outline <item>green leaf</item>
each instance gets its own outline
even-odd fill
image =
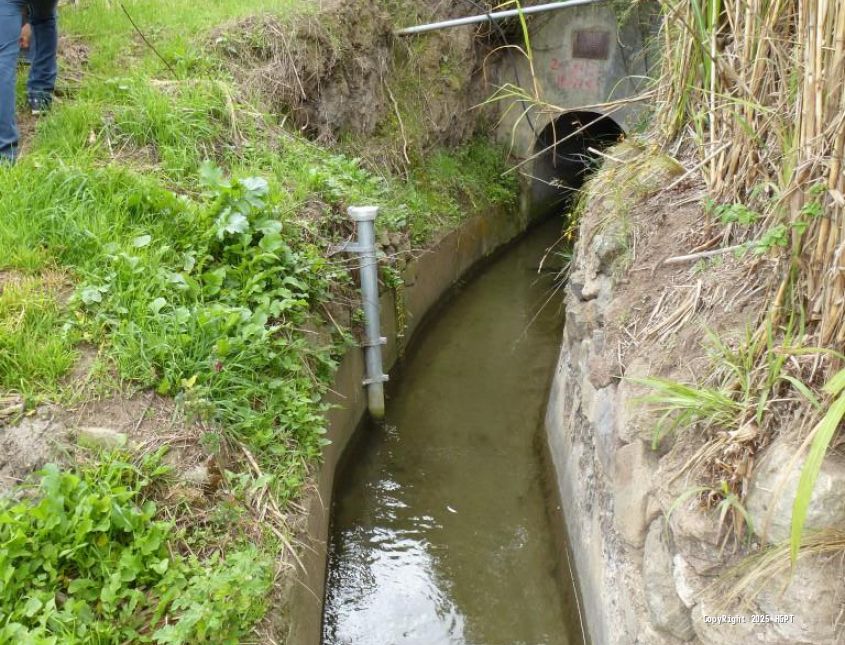
[[[802,234],[806,231],[809,226],[809,222],[802,220],[798,220],[791,223],[791,228],[797,232],[797,233]]]
[[[820,411],[822,410],[822,406],[815,394],[802,382],[798,379],[788,374],[784,374],[780,376],[780,378],[787,381],[807,399],[815,409]]]
[[[137,248],[141,248],[145,247],[149,245],[152,239],[151,235],[146,234],[136,237],[133,241],[133,246]]]
[[[167,305],[167,300],[161,296],[150,302],[148,306],[151,312],[155,315],[159,314],[163,308]]]
[[[161,395],[166,395],[170,393],[172,386],[171,381],[167,378],[163,378],[159,383],[156,388],[156,392]]]
[[[817,201],[813,201],[806,204],[801,210],[801,214],[806,215],[813,218],[817,218],[822,216],[824,211],[821,203]]]
[[[202,280],[207,286],[205,290],[207,295],[215,295],[220,292],[222,286],[227,273],[226,267],[220,267],[212,271],[207,272],[202,275]]]
[[[276,232],[272,232],[264,235],[259,243],[259,247],[266,253],[274,253],[285,246],[285,243],[280,234]]]
[[[202,163],[200,170],[200,183],[206,188],[216,191],[218,191],[222,188],[229,188],[230,184],[226,181],[222,170],[211,161],[207,160]]]
[[[256,229],[265,235],[273,233],[281,233],[282,229],[282,223],[276,220],[266,219],[260,222],[256,225]]]
[[[823,387],[824,391],[832,396],[836,396],[840,394],[845,387],[845,369],[842,369],[829,379]]]
[[[24,606],[23,611],[24,615],[28,618],[32,618],[34,616],[40,611],[43,606],[43,602],[36,597],[32,597],[27,600]]]
[[[268,194],[269,190],[269,186],[267,180],[261,177],[249,177],[244,179],[239,183],[246,189],[249,194],[256,196],[264,196]]]
[[[223,239],[226,234],[235,234],[244,233],[249,230],[249,222],[246,216],[241,213],[227,209],[220,217],[217,224],[218,229],[217,234],[218,239]]]
[[[85,305],[90,305],[103,302],[102,292],[101,288],[95,287],[85,287],[80,293],[80,297]]]
[[[812,441],[808,455],[802,469],[793,506],[790,547],[791,557],[793,564],[797,561],[803,531],[814,487],[829,445],[845,413],[845,394],[836,399],[820,422],[811,433]]]
[[[84,591],[93,587],[95,583],[91,579],[85,578],[77,578],[70,582],[67,589],[69,594],[75,594]]]
[[[755,243],[754,250],[755,254],[763,254],[776,247],[786,247],[789,241],[788,234],[788,230],[786,224],[778,224],[765,231],[759,240]]]
[[[196,257],[190,254],[186,254],[184,257],[183,270],[186,273],[190,273],[193,269],[196,264]]]
[[[116,502],[113,501],[111,511],[111,523],[117,528],[127,532],[132,531],[133,527],[130,516],[122,506]]]

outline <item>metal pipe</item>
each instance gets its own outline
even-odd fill
[[[347,245],[344,250],[358,252],[360,261],[361,290],[365,323],[365,337],[363,343],[365,355],[366,377],[363,383],[367,388],[369,413],[376,419],[382,419],[385,413],[384,384],[388,377],[383,371],[382,352],[381,347],[387,340],[380,335],[380,308],[378,288],[378,264],[375,243],[375,221],[379,207],[349,207],[348,213],[351,220],[357,223],[357,244]]]
[[[467,17],[427,24],[401,29],[393,32],[397,35],[412,35],[440,29],[480,23],[487,21],[492,21],[520,15],[527,15],[560,9],[597,3],[606,0],[564,0],[566,1],[545,4]]]

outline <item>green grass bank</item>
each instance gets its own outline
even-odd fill
[[[379,237],[385,255],[384,286],[399,287],[404,261],[467,215],[514,204],[516,186],[502,178],[506,154],[483,138],[483,122],[450,146],[412,135],[426,123],[410,91],[398,82],[375,132],[319,137],[298,125],[295,115],[268,101],[265,88],[243,83],[250,58],[237,59],[244,45],[259,52],[275,35],[259,28],[269,22],[297,35],[321,11],[315,2],[219,0],[196,7],[164,0],[90,1],[60,8],[62,34],[60,92],[52,113],[36,122],[23,117],[24,154],[17,165],[0,172],[0,427],[8,433],[50,406],[72,431],[73,411],[102,402],[148,400],[134,428],[149,435],[105,449],[68,443],[52,450],[52,465],[8,489],[0,504],[0,643],[213,643],[270,642],[262,622],[276,583],[296,553],[292,523],[308,474],[319,459],[325,430],[322,400],[342,352],[353,342],[357,319],[354,284],[346,261],[327,255],[327,247],[351,233],[344,214],[348,205],[365,202],[382,206]],[[430,83],[459,86],[453,63],[436,64]],[[207,474],[199,487],[184,485],[185,454]],[[167,434],[150,420],[164,410],[170,417]],[[384,152],[379,161],[365,153],[372,142]],[[329,43],[328,50],[342,57],[343,45]],[[389,24],[392,13],[383,10],[376,19]],[[414,15],[398,2],[388,10]],[[343,21],[324,19],[328,32]]]

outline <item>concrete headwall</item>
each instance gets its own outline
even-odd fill
[[[534,180],[525,203],[529,210],[549,210],[561,202],[558,181],[563,180],[562,186],[578,188],[586,159],[593,156],[585,147],[604,147],[609,141],[605,139],[603,144],[590,139],[603,129],[607,137],[608,123],[598,121],[603,117],[612,120],[612,129],[631,133],[644,118],[645,104],[635,100],[647,86],[646,79],[655,63],[652,44],[659,20],[654,2],[641,2],[621,19],[609,3],[598,3],[530,16],[527,20],[533,61],[529,62],[523,51],[511,47],[497,62],[490,77],[498,88],[519,86],[524,93],[523,97],[498,100],[499,120],[497,135],[500,141],[509,145],[523,175]],[[567,143],[550,151],[549,145],[562,139]],[[566,137],[581,128],[585,130],[571,141]]]
[[[606,105],[613,102],[637,96],[644,89],[644,80],[652,63],[647,41],[655,19],[646,13],[649,2],[643,8],[632,12],[622,25],[612,7],[607,2],[565,9],[529,17],[529,32],[533,58],[533,77],[528,60],[522,53],[512,49],[497,64],[493,79],[499,86],[509,82],[533,93],[533,78],[536,82],[541,101],[562,111],[584,109],[611,116],[626,132],[634,127],[643,112],[644,104]],[[498,128],[498,135],[501,140],[512,143],[516,156],[528,157],[533,153],[536,140],[547,125],[560,115],[560,111],[535,107],[529,111],[530,119],[522,116],[527,104],[508,100],[501,104],[503,118]]]

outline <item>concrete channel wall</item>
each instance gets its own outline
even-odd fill
[[[831,645],[844,643],[842,627],[845,569],[841,553],[806,552],[791,570],[787,551],[761,551],[766,539],[773,545],[788,541],[792,508],[803,462],[794,460],[798,446],[790,433],[779,434],[766,449],[755,454],[745,505],[747,524],[769,532],[737,540],[720,517],[721,507],[703,507],[695,489],[709,480],[689,466],[703,444],[690,432],[667,436],[655,450],[653,441],[663,413],[642,401],[655,391],[637,380],[653,376],[693,384],[715,367],[705,344],[710,329],[727,343],[742,342],[761,302],[720,296],[720,286],[742,282],[748,267],[739,262],[696,277],[701,306],[683,324],[662,334],[647,331],[657,303],[688,294],[690,268],[661,265],[667,239],[701,224],[699,203],[678,208],[676,194],[664,200],[659,192],[680,170],[630,144],[611,151],[620,161],[587,197],[565,294],[566,316],[561,348],[546,413],[546,430],[586,624],[595,645]],[[835,454],[825,462],[808,509],[808,531],[845,527],[845,459]],[[654,330],[671,318],[672,305],[655,317]],[[743,582],[732,575],[744,570],[757,577]],[[618,192],[608,192],[622,177],[626,178]],[[639,251],[628,255],[634,235]],[[720,458],[727,459],[730,451],[720,446]],[[774,559],[744,559],[763,554]],[[643,201],[642,194],[654,195],[654,201]],[[768,560],[768,570],[754,569]]]
[[[322,620],[332,497],[336,473],[344,452],[364,417],[366,409],[366,394],[361,384],[364,377],[363,352],[357,348],[348,352],[342,360],[328,402],[335,406],[328,414],[329,422],[328,439],[332,442],[324,451],[324,458],[306,501],[308,523],[304,538],[305,548],[301,550],[303,568],[291,592],[291,600],[287,611],[291,628],[287,643],[291,645],[319,645],[321,638]],[[455,284],[480,262],[524,232],[530,223],[528,215],[503,211],[474,216],[443,238],[419,258],[409,264],[404,273],[405,285],[402,291],[401,304],[397,307],[396,294],[391,291],[381,295],[383,334],[388,340],[385,350],[385,366],[388,370],[397,363],[403,343],[410,339],[423,321]],[[400,328],[396,309],[404,313],[404,330]]]

